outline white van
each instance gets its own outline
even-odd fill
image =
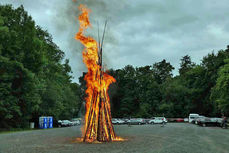
[[[199,117],[199,114],[189,114],[189,123],[193,123],[191,122]]]

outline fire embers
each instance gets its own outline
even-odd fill
[[[110,102],[108,92],[108,88],[111,83],[115,82],[115,79],[113,77],[102,71],[102,48],[100,42],[98,44],[95,39],[89,36],[84,36],[84,31],[91,25],[89,19],[89,14],[90,10],[85,7],[84,5],[80,5],[78,9],[82,12],[79,16],[80,27],[78,32],[74,38],[78,40],[83,44],[85,48],[83,52],[83,61],[86,65],[88,71],[84,78],[87,82],[87,86],[86,95],[87,93],[86,101],[86,105],[85,122],[83,130],[83,142],[93,142],[97,141],[101,142],[118,141],[123,139],[116,137],[114,130],[111,120]]]

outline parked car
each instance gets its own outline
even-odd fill
[[[144,119],[144,122],[147,124],[149,124],[149,121],[152,119]]]
[[[127,121],[128,123],[129,124],[135,125],[133,124],[140,125],[145,124],[144,120],[141,118],[133,118],[135,119],[131,119]]]
[[[204,127],[207,126],[221,126],[222,124],[222,118],[216,118],[202,117],[203,118],[199,118],[197,121],[197,124]]]
[[[189,121],[188,118],[184,118],[184,122],[188,122]]]
[[[176,122],[176,118],[167,118],[167,121],[170,122]]]
[[[193,122],[195,122],[196,126],[201,120],[202,119],[206,118],[204,117],[206,116],[201,116],[200,114],[200,116],[194,119]]]
[[[61,127],[64,127],[73,126],[73,122],[72,122],[68,120],[62,120],[61,125]]]
[[[124,121],[124,124],[127,124],[129,120],[129,118],[122,118],[122,121]]]
[[[73,123],[73,126],[80,125],[81,123],[81,118],[74,118],[70,121]]]
[[[166,123],[168,122],[165,117],[154,117],[153,119],[149,121],[149,124],[162,124],[163,122]]]
[[[124,124],[125,122],[125,121],[121,119],[113,118],[112,121],[113,124]]]
[[[121,119],[118,119],[118,121],[119,123],[117,124],[125,124],[125,121]]]
[[[177,117],[176,122],[184,122],[184,119],[182,118],[178,118]]]
[[[112,124],[118,124],[119,123],[118,119],[114,118],[112,120]]]
[[[73,126],[80,125],[80,121],[78,120],[72,120]]]

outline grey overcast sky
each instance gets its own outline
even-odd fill
[[[229,0],[78,0],[74,3],[70,0],[1,0],[0,4],[11,4],[15,7],[23,5],[28,14],[32,16],[36,23],[49,32],[53,37],[54,42],[66,53],[65,58],[69,58],[75,80],[72,80],[78,82],[78,78],[86,69],[82,61],[82,45],[78,42],[74,40],[74,36],[78,29],[77,17],[79,13],[77,9],[80,3],[86,4],[92,10],[90,18],[92,23],[92,27],[86,34],[97,36],[98,21],[102,31],[102,26],[105,20],[108,19],[108,29],[106,35],[104,49],[104,56],[106,67],[115,69],[122,68],[129,64],[135,66],[151,65],[164,59],[168,61],[175,67],[174,74],[177,74],[181,57],[187,54],[191,56],[192,60],[197,63],[201,62],[202,57],[213,51],[217,51],[221,49],[225,49],[229,42]]]

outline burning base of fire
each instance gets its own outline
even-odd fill
[[[106,26],[106,22],[105,24],[102,39],[103,40],[98,42],[93,38],[84,34],[86,29],[91,26],[89,19],[89,14],[90,10],[83,5],[79,5],[79,9],[81,12],[78,19],[80,24],[79,30],[75,37],[75,39],[80,41],[84,46],[83,57],[83,61],[87,67],[88,71],[84,78],[86,82],[87,87],[86,92],[87,96],[85,100],[86,100],[86,111],[84,120],[83,137],[75,140],[81,142],[87,142],[91,143],[119,141],[123,141],[123,139],[116,136],[113,128],[110,105],[110,101],[108,93],[108,89],[110,84],[116,81],[115,79],[104,71],[102,63],[102,48]]]
[[[85,142],[83,137],[79,138],[77,138],[73,140],[72,139],[72,143],[84,143]],[[112,142],[121,142],[126,141],[128,140],[120,137],[115,138],[117,139],[112,140]],[[89,142],[87,140],[87,143],[91,143],[98,144],[104,143],[103,142],[96,140],[95,141]]]

